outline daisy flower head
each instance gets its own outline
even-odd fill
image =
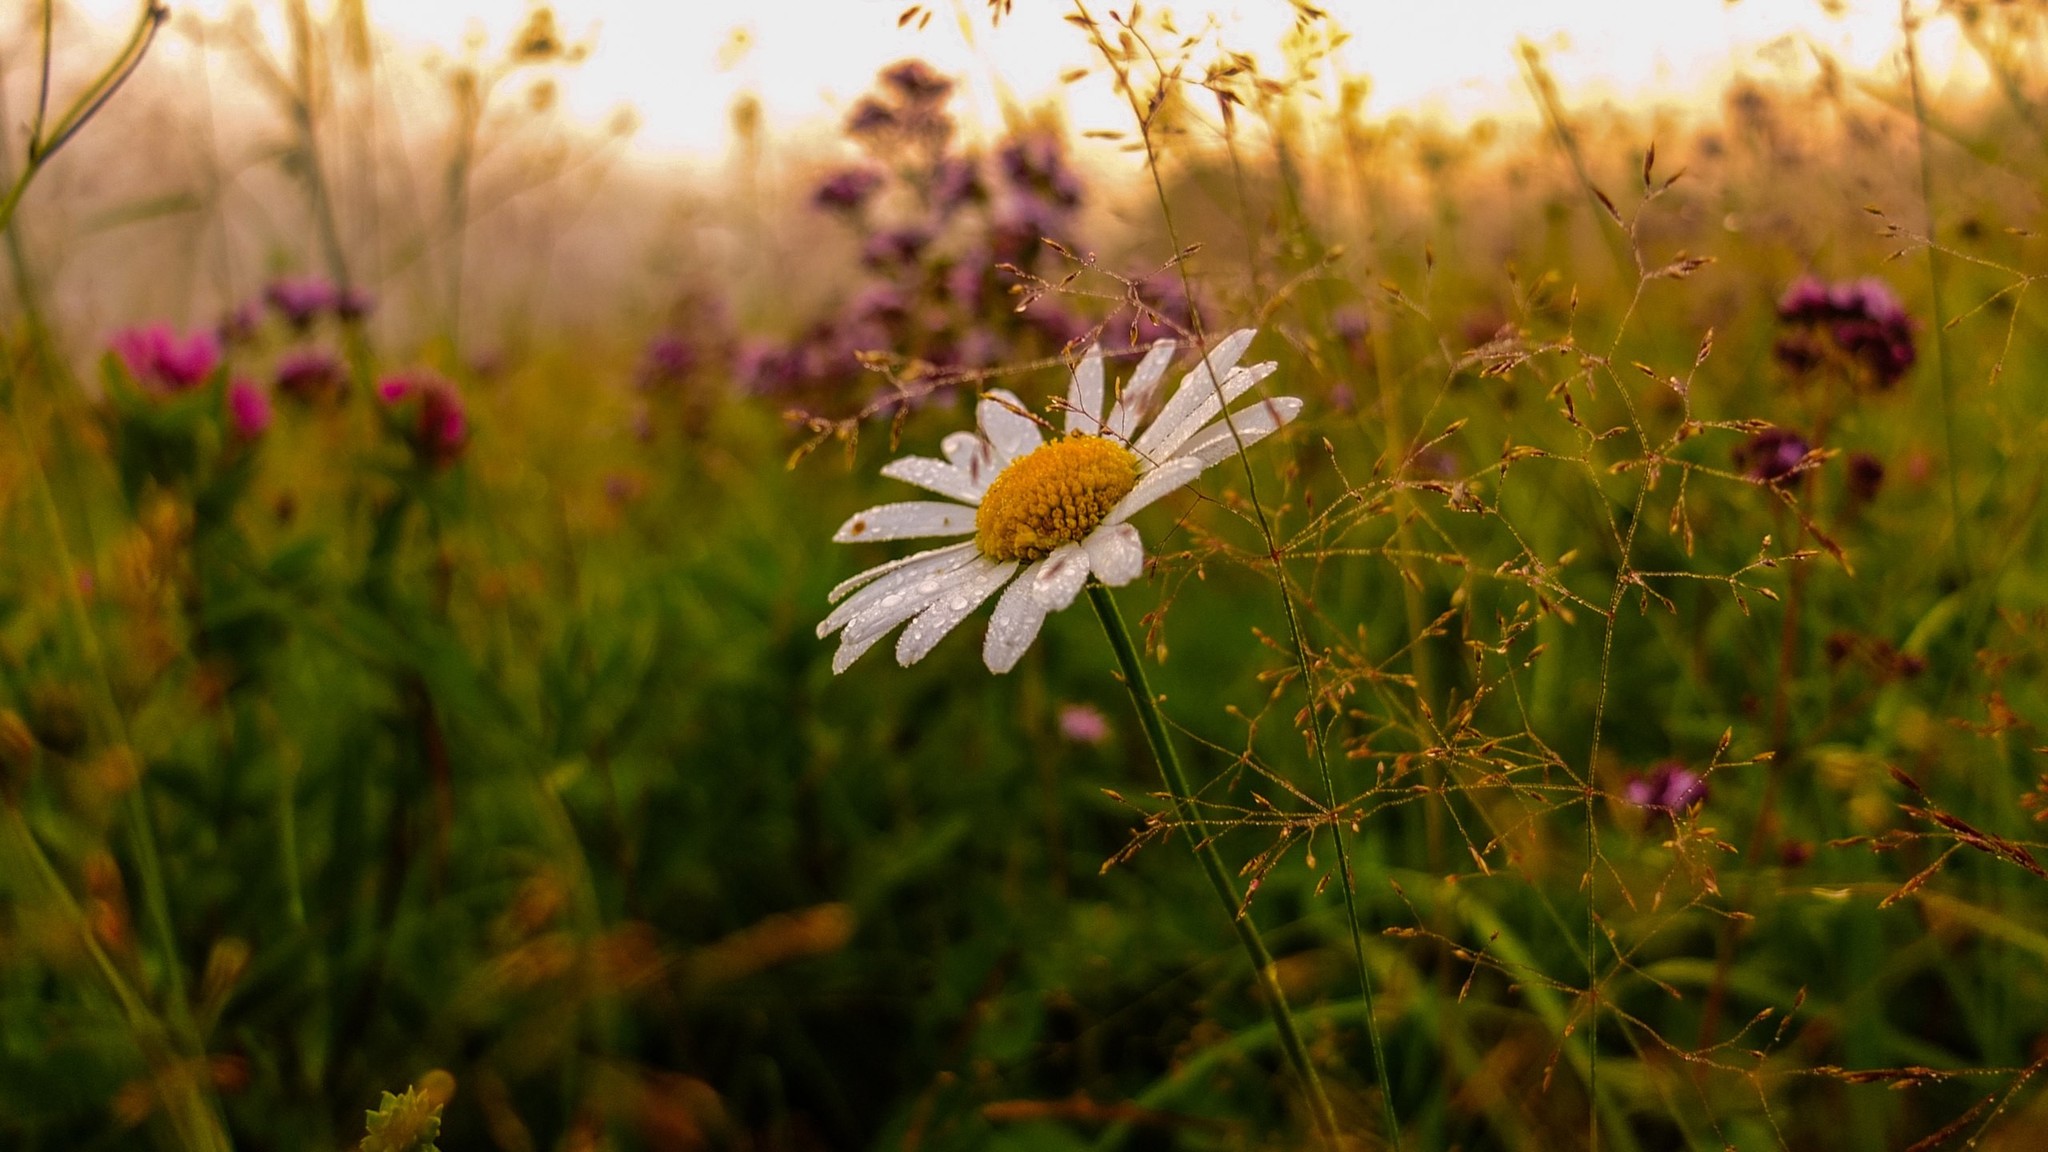
[[[829,598],[837,605],[817,627],[819,638],[841,633],[833,671],[840,674],[884,636],[906,622],[895,653],[905,667],[923,658],[983,602],[1000,592],[984,641],[983,658],[991,672],[1008,672],[1031,645],[1048,615],[1071,604],[1091,575],[1109,587],[1130,583],[1142,573],[1146,555],[1131,516],[1294,419],[1302,405],[1295,397],[1273,397],[1226,415],[1227,408],[1275,370],[1273,362],[1238,365],[1255,333],[1247,328],[1220,340],[1140,430],[1160,391],[1176,346],[1169,339],[1154,343],[1112,405],[1105,405],[1105,372],[1100,348],[1091,348],[1074,370],[1066,399],[1063,436],[1048,440],[1014,394],[996,388],[985,393],[977,408],[977,431],[951,433],[941,443],[943,458],[908,456],[889,462],[880,473],[949,498],[884,504],[858,513],[841,525],[833,540],[844,543],[942,537],[968,537],[869,569],[835,588]]]

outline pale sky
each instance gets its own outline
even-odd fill
[[[1084,34],[1061,19],[1075,9],[1064,0],[1016,0],[1012,15],[991,29],[983,0],[924,0],[934,14],[926,29],[897,28],[897,17],[913,0],[560,0],[554,5],[565,36],[594,39],[593,55],[564,85],[563,103],[578,118],[600,125],[622,105],[633,105],[640,119],[639,146],[657,152],[708,155],[726,150],[731,105],[743,92],[759,99],[772,129],[831,126],[867,87],[878,67],[911,55],[967,79],[964,113],[971,122],[995,123],[992,74],[1026,100],[1058,90],[1060,73],[1096,62]],[[1817,43],[1856,69],[1880,69],[1896,49],[1898,6],[1894,0],[1847,0],[1843,16],[1830,17],[1812,0],[1317,0],[1354,37],[1342,52],[1344,69],[1372,76],[1372,112],[1434,111],[1458,119],[1527,112],[1514,46],[1524,37],[1547,49],[1550,66],[1571,97],[1679,98],[1712,92],[1733,69],[1755,69],[1773,41],[1783,55],[1794,37]],[[373,19],[401,47],[454,54],[474,32],[500,46],[525,19],[529,0],[368,0]],[[1170,6],[1183,30],[1217,20],[1220,41],[1278,68],[1278,42],[1293,15],[1286,0],[1183,0]],[[1097,77],[1062,93],[1067,120],[1076,130],[1129,128],[1129,113]],[[1923,34],[1923,57],[1938,77],[1957,55],[1949,25],[1937,20]],[[135,10],[137,0],[75,0],[102,19],[118,20]],[[244,0],[170,0],[174,8],[216,17]],[[1098,19],[1130,0],[1090,0]],[[274,24],[278,0],[256,0],[259,13]],[[965,12],[976,42],[970,47],[960,25]],[[1801,46],[1791,58],[1811,65]],[[312,0],[318,13],[332,0]]]

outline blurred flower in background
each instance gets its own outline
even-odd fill
[[[1757,483],[1781,486],[1805,470],[1802,466],[1812,449],[1803,437],[1788,429],[1772,428],[1756,434],[1735,452],[1736,464],[1742,468],[1746,477]]]
[[[1069,742],[1091,746],[1099,746],[1107,742],[1111,734],[1109,723],[1101,711],[1088,703],[1067,703],[1060,706],[1057,713],[1057,725],[1061,736]]]
[[[188,391],[206,381],[220,365],[223,356],[220,342],[212,332],[194,332],[182,338],[167,324],[158,323],[125,330],[115,335],[108,345],[134,380],[146,391],[167,395]]]
[[[340,360],[330,352],[316,348],[300,348],[287,351],[277,359],[273,380],[280,393],[300,403],[315,404],[332,399],[340,393],[346,380],[346,371]]]
[[[347,323],[359,322],[365,319],[376,309],[376,297],[367,290],[357,286],[349,286],[339,290],[334,307],[337,317]]]
[[[321,277],[304,276],[275,279],[265,288],[264,297],[267,303],[296,330],[304,331],[323,315],[335,308],[339,301],[338,293],[332,283]]]
[[[1707,785],[1703,776],[1675,760],[1659,763],[1649,773],[1632,776],[1623,786],[1623,800],[1639,808],[1668,812],[1682,812],[1703,803],[1707,795]]]
[[[252,441],[260,437],[270,426],[272,419],[272,408],[268,395],[257,384],[245,378],[238,378],[228,386],[226,398],[230,426],[237,437],[245,441]]]
[[[1778,301],[1777,313],[1783,332],[1773,349],[1778,361],[1796,375],[1807,375],[1834,359],[1842,361],[1854,386],[1886,391],[1897,384],[1916,362],[1912,320],[1887,283],[1873,276],[1831,284],[1809,275],[1794,281]]]
[[[866,279],[846,292],[838,311],[804,325],[793,341],[757,336],[738,342],[731,354],[732,376],[742,390],[755,395],[821,405],[863,400],[881,389],[861,353],[882,353],[902,363],[928,366],[912,374],[933,380],[931,370],[970,369],[1070,348],[1100,326],[1059,294],[1039,293],[1020,313],[1015,292],[1032,280],[1056,283],[1067,273],[1052,245],[1079,250],[1077,212],[1085,198],[1085,184],[1068,159],[1063,135],[1051,124],[1034,124],[996,145],[990,157],[958,146],[948,108],[956,84],[921,61],[907,60],[882,69],[872,90],[848,114],[844,132],[863,158],[827,172],[813,188],[809,202],[853,233]],[[1160,311],[1179,317],[1187,311],[1166,292]],[[1152,323],[1144,331],[1167,335],[1173,327]]]
[[[394,426],[407,439],[420,462],[433,469],[446,468],[460,459],[469,441],[468,417],[460,396],[451,382],[429,373],[416,371],[385,377],[376,387],[377,400],[398,419]]]

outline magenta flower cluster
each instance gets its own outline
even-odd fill
[[[1786,485],[1802,471],[1801,466],[1812,450],[1810,444],[1799,434],[1788,429],[1770,428],[1756,434],[1735,452],[1736,462],[1747,478],[1758,483],[1779,486]]]
[[[245,441],[253,441],[261,437],[271,424],[273,416],[272,407],[267,393],[258,385],[248,379],[237,379],[229,385],[226,395],[226,403],[230,427],[237,437]]]
[[[1673,813],[1686,811],[1704,802],[1708,791],[1705,778],[1680,762],[1674,760],[1660,763],[1647,773],[1633,776],[1623,785],[1622,797],[1627,803],[1643,809]]]
[[[378,382],[375,392],[380,403],[397,417],[397,426],[404,434],[421,462],[435,469],[446,468],[460,459],[469,442],[469,428],[466,410],[459,393],[451,382],[430,373],[415,371],[387,376]]]
[[[948,108],[954,82],[920,61],[906,61],[882,70],[873,89],[849,114],[845,133],[862,154],[860,161],[826,175],[813,191],[811,202],[857,234],[866,281],[850,293],[841,309],[802,328],[795,340],[754,339],[742,342],[733,354],[734,376],[748,392],[788,400],[835,400],[874,378],[860,363],[863,351],[886,351],[947,368],[982,368],[1012,356],[1052,353],[1087,335],[1096,325],[1053,297],[1040,298],[1020,313],[1016,310],[1018,276],[1003,265],[1058,281],[1069,268],[1055,258],[1047,240],[1079,251],[1077,213],[1085,198],[1084,182],[1068,162],[1062,138],[1054,130],[1034,129],[1012,136],[987,156],[958,146]],[[661,349],[648,347],[650,362]]]
[[[1904,378],[1917,359],[1911,318],[1887,283],[1874,277],[1831,283],[1809,275],[1796,280],[1778,301],[1777,316],[1785,331],[1773,349],[1778,360],[1796,374],[1808,374],[1829,360],[1831,352],[1844,359],[1852,370],[1852,380],[1860,386],[1888,390]]]
[[[303,332],[310,329],[322,316],[330,314],[345,322],[354,322],[365,318],[374,307],[374,298],[366,291],[355,286],[339,287],[324,277],[314,276],[280,277],[267,285],[264,291],[264,301],[282,317],[293,330]]]
[[[172,395],[194,389],[212,377],[222,360],[222,350],[218,339],[211,332],[199,331],[181,337],[169,324],[158,323],[119,331],[110,342],[110,347],[139,386],[146,391],[162,395]]]

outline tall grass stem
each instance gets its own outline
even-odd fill
[[[1135,646],[1109,589],[1092,580],[1086,590],[1114,652],[1154,757],[1167,784],[1177,816],[1211,886],[1229,917],[1250,963],[1283,1048],[1306,1093],[1317,1126],[1330,1148],[1341,1147],[1335,1111],[1310,1058],[1275,972],[1273,959],[1223,862],[1213,838],[1196,805],[1188,780],[1172,744]]]

